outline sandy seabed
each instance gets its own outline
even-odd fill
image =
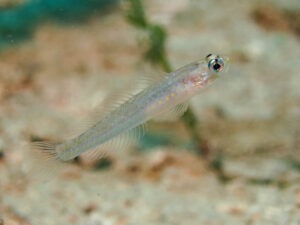
[[[191,106],[199,120],[199,128],[213,155],[222,155],[225,175],[229,177],[228,181],[221,180],[218,173],[210,167],[209,159],[203,159],[183,145],[161,145],[145,150],[136,145],[108,154],[110,166],[100,169],[95,167],[96,162],[83,158],[79,162],[63,166],[57,171],[52,173],[52,164],[34,159],[29,144],[32,139],[64,140],[66,130],[72,130],[80,126],[79,120],[90,113],[95,106],[105,102],[107,98],[120,90],[130,86],[143,74],[164,73],[142,62],[144,34],[128,24],[124,18],[122,7],[111,11],[104,16],[92,19],[87,23],[71,26],[60,26],[56,24],[45,24],[36,31],[33,39],[2,51],[0,55],[0,219],[0,224],[11,225],[57,224],[96,225],[180,225],[219,225],[228,224],[267,225],[300,225],[300,127],[300,96],[299,59],[300,55],[299,34],[299,1],[273,1],[272,6],[254,1],[198,1],[174,0],[172,5],[157,0],[145,1],[146,10],[150,20],[164,25],[169,35],[167,46],[168,55],[174,68],[204,57],[207,53],[214,52],[227,55],[231,59],[229,76],[192,99]],[[149,127],[160,127],[159,135],[174,129],[170,135],[180,143],[189,142],[188,132],[179,121]],[[36,170],[28,173],[29,167],[43,170],[43,166],[49,168],[50,173],[34,180]]]

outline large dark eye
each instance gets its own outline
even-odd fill
[[[210,54],[206,57],[208,62],[208,67],[211,71],[215,72],[219,72],[223,70],[224,68],[224,62],[222,58],[218,56]]]

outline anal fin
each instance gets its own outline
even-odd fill
[[[117,136],[113,138],[105,143],[97,147],[82,154],[82,157],[86,158],[88,160],[94,161],[105,157],[111,152],[115,152],[120,151],[126,149],[135,144],[138,139],[139,139],[145,134],[146,130],[146,124],[142,124]]]

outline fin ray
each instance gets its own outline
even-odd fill
[[[173,121],[179,118],[180,117],[187,111],[188,107],[188,103],[181,103],[170,109],[158,114],[155,118],[152,119],[155,121]]]

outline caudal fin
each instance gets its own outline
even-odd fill
[[[44,157],[47,159],[60,159],[58,158],[57,145],[59,144],[55,143],[47,142],[37,141],[39,142],[32,142],[33,149],[37,151]]]
[[[45,182],[49,182],[61,174],[68,166],[59,159],[59,155],[57,149],[59,145],[58,143],[45,142],[41,141],[35,141],[31,142],[30,151],[28,155],[30,158],[28,164],[27,175],[34,181],[41,182],[39,181]]]

